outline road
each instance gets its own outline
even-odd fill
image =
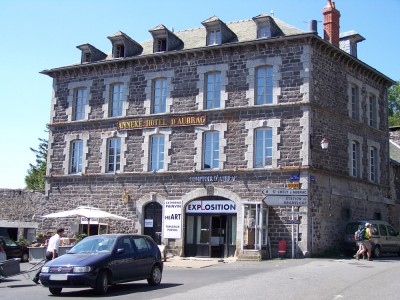
[[[386,257],[372,261],[348,259],[322,259],[272,260],[260,262],[242,262],[222,263],[206,268],[183,268],[169,267],[164,270],[162,285],[155,287],[148,286],[146,281],[122,284],[111,287],[106,297],[114,299],[177,299],[261,299],[284,300],[297,299],[318,300],[349,299],[353,300],[362,299],[400,299],[400,286],[398,282],[400,266],[400,259],[396,257]],[[100,297],[90,289],[65,289],[59,297],[51,296],[48,290],[19,275],[3,279],[0,283],[0,299],[32,300],[41,299],[83,299]],[[21,269],[26,269],[29,264],[25,263]]]

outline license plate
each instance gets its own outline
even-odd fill
[[[67,279],[67,274],[52,274],[49,279],[55,281],[66,281]]]

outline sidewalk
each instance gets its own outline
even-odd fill
[[[227,263],[231,263],[236,261],[236,258],[231,257],[227,258],[225,258],[222,260],[219,258],[208,258],[188,257],[184,257],[174,256],[172,257],[167,257],[167,259],[164,263],[164,267],[188,268],[203,268],[208,267],[219,264]]]

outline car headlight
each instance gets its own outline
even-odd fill
[[[74,267],[73,270],[74,273],[86,273],[91,272],[92,268],[89,266],[86,266],[82,267]]]
[[[50,272],[49,271],[49,267],[42,267],[41,270],[41,272],[46,273]]]

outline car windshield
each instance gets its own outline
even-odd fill
[[[105,237],[97,236],[99,237],[87,238],[86,238],[82,240],[77,244],[68,252],[69,254],[90,253],[109,253],[112,251],[116,238],[114,237]]]

